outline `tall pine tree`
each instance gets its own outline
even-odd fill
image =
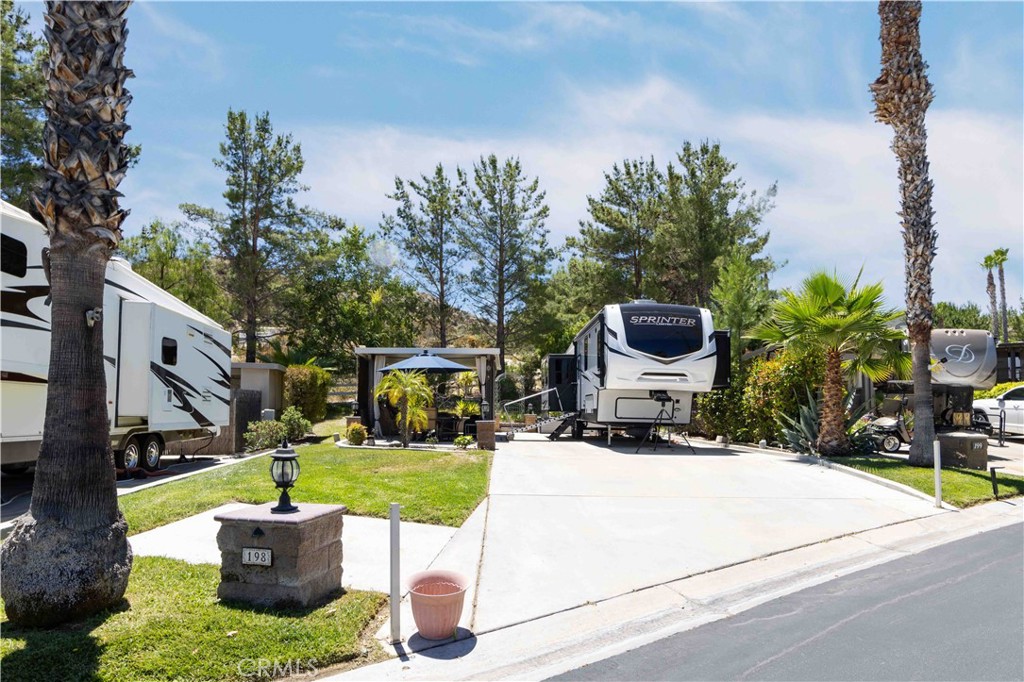
[[[528,180],[517,157],[500,162],[493,154],[474,164],[471,176],[460,170],[459,178],[464,198],[460,219],[458,241],[472,265],[465,279],[465,291],[477,314],[492,325],[496,346],[500,352],[500,364],[504,369],[506,349],[528,328],[528,320],[521,314],[531,295],[537,292],[536,282],[545,278],[553,251],[548,245],[545,221],[550,212],[538,179]]]

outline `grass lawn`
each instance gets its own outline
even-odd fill
[[[324,437],[331,436],[335,433],[339,433],[344,440],[346,433],[346,416],[334,419],[328,419],[314,424],[312,430],[315,435]]]
[[[276,661],[281,672],[290,660],[293,674],[299,669],[303,673],[367,656],[369,661],[381,656],[376,646],[360,639],[386,601],[384,594],[351,591],[316,609],[273,610],[224,605],[216,600],[219,568],[212,565],[191,565],[181,561],[155,557],[136,557],[125,599],[130,608],[109,612],[55,630],[22,630],[8,624],[3,613],[0,658],[4,678],[23,682],[61,680],[255,680],[260,658],[270,671]]]
[[[908,486],[930,495],[934,495],[934,472],[932,468],[911,466],[903,461],[885,457],[837,457],[834,461]],[[993,500],[991,482],[988,472],[963,469],[943,469],[941,473],[943,501],[961,508]],[[997,479],[1001,498],[1014,497],[1024,495],[1024,478],[998,472]]]
[[[338,448],[332,443],[297,447],[301,469],[297,485],[290,492],[292,500],[299,504],[303,502],[345,504],[353,515],[387,518],[389,502],[402,503],[402,520],[457,526],[461,525],[484,497],[488,486],[491,453],[484,451],[371,450]],[[131,534],[142,532],[231,502],[262,503],[276,500],[278,495],[269,476],[270,457],[259,458],[120,497],[119,502],[127,520]]]

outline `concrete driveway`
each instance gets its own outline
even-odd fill
[[[512,443],[500,444],[494,462],[475,592],[462,624],[479,634],[699,573],[840,536],[936,513],[930,502],[857,477],[780,455],[695,444],[696,455],[679,446],[634,454],[636,440],[621,440],[609,448],[601,441],[548,441],[543,436],[521,434]],[[472,572],[471,567],[445,563],[444,551],[433,566]]]

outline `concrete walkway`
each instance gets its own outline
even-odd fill
[[[336,679],[534,679],[555,673],[627,642],[720,618],[776,595],[940,542],[944,537],[1021,521],[1020,503],[996,503],[964,512],[938,511],[929,500],[838,471],[800,461],[790,456],[698,445],[696,455],[680,447],[635,453],[635,441],[607,447],[598,442],[557,441],[520,434],[514,442],[500,445],[494,461],[489,499],[453,537],[431,567],[462,571],[473,579],[456,642],[440,645],[417,637],[406,599],[400,625],[404,641],[393,650],[400,658],[340,675]],[[384,641],[387,625],[378,635]]]
[[[179,559],[191,563],[208,563],[220,565],[221,556],[216,539],[220,524],[213,519],[217,514],[249,506],[241,503],[232,503],[128,538],[134,553],[139,556],[161,556]],[[388,592],[390,571],[389,536],[389,521],[381,519],[346,515],[343,530],[343,586],[352,589]],[[449,527],[403,522],[400,527],[403,574],[427,568],[451,539],[457,529]]]

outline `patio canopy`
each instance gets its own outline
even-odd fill
[[[457,366],[440,372],[453,373],[464,370],[477,372],[478,386],[482,400],[487,403],[484,418],[490,418],[495,402],[494,381],[498,371],[499,352],[498,348],[453,348],[365,347],[361,346],[354,349],[358,367],[357,394],[362,423],[370,429],[374,428],[380,417],[378,404],[375,395],[378,384],[388,370],[409,368],[407,362],[432,362],[441,361],[445,364]],[[427,369],[419,364],[410,368]]]
[[[425,349],[422,354],[413,356],[406,359],[381,368],[379,372],[404,371],[421,371],[431,374],[458,373],[472,371],[472,368],[438,356],[429,354]]]

